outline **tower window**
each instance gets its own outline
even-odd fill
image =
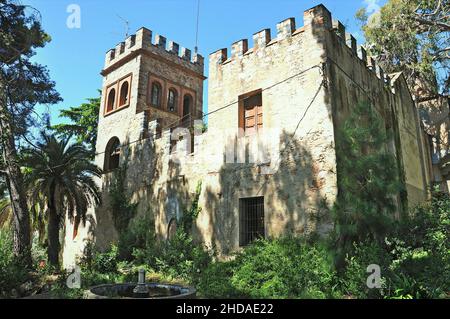
[[[184,96],[183,103],[183,117],[187,116],[187,115],[191,114],[192,102],[193,100],[191,95],[187,94]]]
[[[114,110],[115,104],[116,91],[113,87],[109,92],[108,94],[107,101],[107,105],[106,112],[112,112],[110,111]]]
[[[109,141],[106,147],[105,152],[104,168],[104,172],[109,172],[119,167],[120,153],[120,142],[118,138],[114,137],[109,140]]]
[[[121,85],[120,91],[120,95],[119,106],[124,106],[128,104],[129,102],[129,83],[128,81],[124,81]]]
[[[152,84],[151,91],[151,103],[153,106],[160,107],[161,105],[161,97],[162,89],[161,85],[157,82],[153,82]]]
[[[239,240],[241,246],[245,246],[249,244],[256,239],[265,237],[264,207],[264,197],[254,197],[252,198],[246,198],[240,199],[239,204],[240,235]]]
[[[263,125],[263,115],[262,100],[262,96],[261,92],[259,92],[254,94],[248,95],[240,98],[239,109],[239,125],[244,131],[246,136],[251,135],[262,129]]]
[[[106,92],[106,98],[104,115],[107,115],[120,109],[129,106],[130,102],[130,90],[131,86],[132,74],[130,74],[116,81],[112,84],[107,87]]]
[[[169,89],[168,96],[168,110],[172,112],[176,112],[177,110],[177,103],[178,95],[175,89]]]

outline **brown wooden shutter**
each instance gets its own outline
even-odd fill
[[[263,124],[263,119],[262,100],[261,93],[251,96],[244,100],[244,125],[245,135],[249,135],[254,134],[257,130],[262,128]]]

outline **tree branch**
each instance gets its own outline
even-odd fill
[[[425,19],[419,16],[413,16],[412,19],[420,24],[425,25],[437,27],[441,30],[444,31],[450,31],[450,24],[445,23],[437,21],[433,21],[431,20]]]
[[[419,98],[417,100],[418,103],[425,102],[438,99],[440,98],[444,98],[449,97],[441,94],[435,94],[437,95],[433,95]]]

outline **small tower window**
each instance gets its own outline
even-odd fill
[[[187,116],[187,115],[191,114],[192,103],[192,99],[193,100],[191,95],[188,94],[184,96],[183,103],[183,117]]]
[[[129,85],[128,81],[126,81],[122,83],[120,90],[120,101],[119,105],[122,106],[124,106],[128,104],[129,102]]]
[[[172,112],[176,112],[177,110],[177,103],[178,95],[175,89],[169,89],[168,96],[168,110]]]
[[[119,167],[120,153],[120,142],[118,138],[116,137],[112,137],[114,138],[111,138],[106,147],[105,151],[104,170],[105,172],[109,172]]]
[[[107,99],[107,107],[106,112],[110,112],[114,110],[115,104],[115,100],[116,92],[114,88],[112,88],[109,92]]]
[[[161,105],[161,94],[162,90],[161,85],[157,82],[153,82],[151,89],[151,103],[153,106],[160,107]]]

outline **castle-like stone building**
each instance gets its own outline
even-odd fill
[[[339,21],[333,21],[330,13],[322,4],[304,12],[303,26],[297,27],[294,17],[278,23],[275,35],[268,28],[253,34],[253,48],[245,38],[232,44],[231,51],[221,49],[209,55],[208,108],[208,130],[202,126],[204,62],[202,57],[159,35],[152,37],[152,31],[142,28],[107,53],[103,72],[103,89],[98,131],[96,164],[105,170],[100,182],[103,192],[103,205],[91,209],[87,225],[75,231],[73,224],[67,223],[64,254],[65,266],[71,265],[82,251],[87,238],[94,239],[98,247],[104,249],[118,238],[109,191],[116,169],[126,166],[125,189],[131,201],[138,204],[138,215],[148,214],[153,218],[148,227],[152,227],[161,240],[167,239],[174,230],[183,213],[192,203],[200,182],[199,204],[201,211],[194,225],[194,237],[207,245],[215,245],[221,254],[226,255],[260,236],[270,237],[288,233],[300,235],[315,232],[325,234],[333,228],[327,208],[334,204],[339,190],[336,149],[336,132],[359,102],[368,101],[383,118],[386,130],[392,138],[385,148],[394,155],[402,167],[407,196],[399,199],[399,211],[427,199],[433,178],[430,145],[427,136],[423,133],[416,106],[402,74],[385,74],[356,42]]]

